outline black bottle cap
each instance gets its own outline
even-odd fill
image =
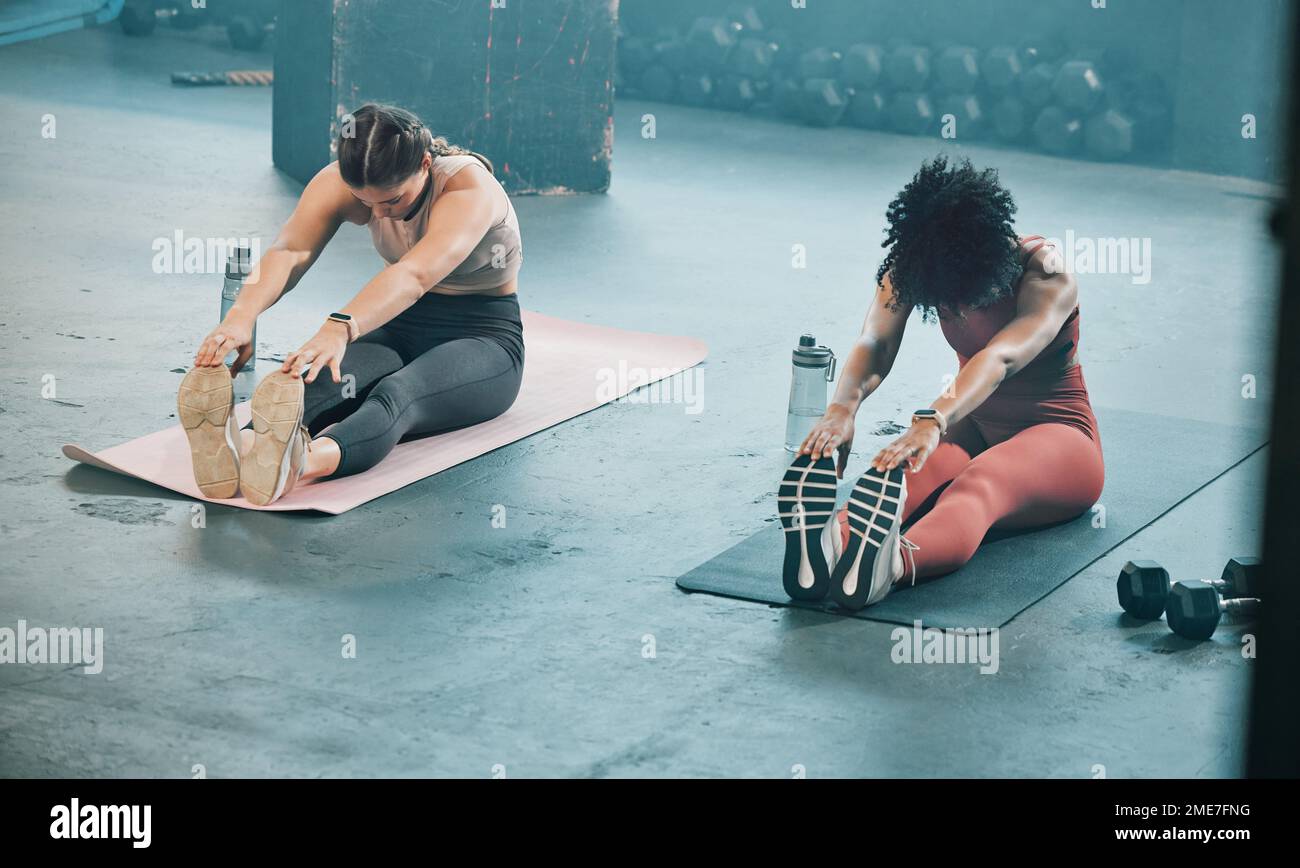
[[[225,276],[232,279],[241,278],[247,275],[251,270],[251,252],[249,247],[234,247],[228,255],[225,272]]]

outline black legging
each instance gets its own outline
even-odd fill
[[[338,468],[325,479],[360,473],[378,464],[405,435],[439,432],[473,425],[503,414],[515,401],[521,384],[524,356],[522,325],[517,296],[455,295],[429,293],[393,320],[348,345],[340,369],[342,377],[355,376],[355,395],[343,397],[347,381],[335,383],[329,370],[322,371],[312,383],[305,384],[304,424],[313,437],[326,427],[337,422],[327,435],[338,443],[341,452]]]

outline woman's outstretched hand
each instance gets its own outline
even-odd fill
[[[840,405],[831,405],[823,416],[815,425],[799,449],[799,454],[808,454],[815,461],[823,457],[831,457],[838,449],[837,476],[842,479],[850,453],[855,431],[853,414]]]
[[[883,471],[893,469],[903,462],[908,463],[913,473],[920,471],[929,455],[936,449],[940,441],[939,427],[935,422],[921,421],[912,425],[907,431],[878,453],[872,461],[872,468]]]
[[[205,338],[195,355],[194,367],[212,367],[223,363],[224,357],[234,349],[239,354],[231,366],[230,373],[233,378],[253,354],[252,340],[253,324],[229,316]]]
[[[288,356],[282,366],[281,370],[289,373],[296,378],[301,376],[302,366],[311,365],[311,371],[303,380],[307,383],[314,382],[319,372],[329,366],[332,372],[332,378],[335,383],[341,383],[340,363],[344,356],[349,341],[347,327],[340,324],[327,323],[305,344],[298,350]]]

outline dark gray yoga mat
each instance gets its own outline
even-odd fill
[[[685,590],[786,606],[795,606],[910,626],[916,619],[935,627],[1000,627],[1163,514],[1265,445],[1268,431],[1113,409],[1095,408],[1106,462],[1106,479],[1100,503],[1105,509],[1105,528],[1093,527],[1094,515],[1091,511],[1072,521],[1039,530],[1009,534],[990,534],[970,562],[954,573],[916,587],[897,590],[878,604],[852,614],[828,604],[791,601],[783,591],[780,572],[784,551],[783,532],[775,519],[760,531],[679,578],[676,584]],[[851,487],[862,468],[849,466],[844,484]],[[842,487],[841,506],[847,494]]]

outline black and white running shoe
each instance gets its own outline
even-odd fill
[[[902,547],[914,551],[918,548],[900,534],[900,527],[906,499],[905,468],[901,465],[887,472],[870,468],[861,476],[851,493],[847,507],[850,535],[832,575],[829,596],[838,606],[857,611],[886,597],[906,566],[899,568]]]
[[[841,534],[835,515],[837,477],[833,460],[825,456],[813,462],[810,455],[800,454],[785,473],[778,494],[778,513],[785,532],[786,548],[783,569],[783,585],[788,597],[797,600],[820,600],[826,596],[831,584],[831,572],[841,549]]]

